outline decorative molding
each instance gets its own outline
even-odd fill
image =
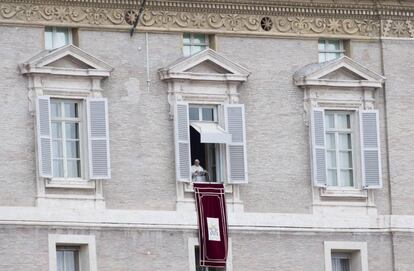
[[[262,35],[297,36],[321,36],[366,38],[370,39],[382,37],[389,38],[414,38],[414,6],[397,2],[392,5],[381,4],[381,0],[366,4],[358,4],[362,1],[350,1],[343,3],[336,1],[329,3],[302,2],[256,1],[229,1],[225,3],[211,0],[202,2],[184,1],[149,1],[142,17],[139,29],[147,31],[176,31],[249,34]],[[128,0],[83,0],[61,1],[44,1],[36,0],[28,1],[10,0],[0,4],[0,23],[13,24],[46,25],[63,25],[77,27],[93,27],[122,29],[127,30],[136,15],[136,1]]]

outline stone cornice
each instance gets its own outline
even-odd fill
[[[362,38],[374,39],[379,37],[392,38],[407,38],[414,39],[414,4],[407,1],[394,2],[390,1],[337,1],[333,2],[265,1],[249,1],[245,0],[221,1],[154,1],[149,1],[146,9],[141,19],[139,30],[150,31],[178,31],[220,33],[231,33],[261,35],[297,36],[312,36]],[[77,27],[92,27],[122,29],[130,29],[130,23],[135,16],[136,0],[70,0],[66,1],[14,0],[9,0],[0,4],[0,23],[7,24],[52,25],[61,25]]]

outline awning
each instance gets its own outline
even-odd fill
[[[200,133],[200,139],[201,143],[224,143],[226,144],[231,143],[231,135],[228,133],[216,123],[210,122],[195,122],[191,123],[191,125],[196,131]]]

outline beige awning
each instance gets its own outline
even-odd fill
[[[222,143],[226,144],[231,143],[231,135],[228,133],[221,127],[216,123],[210,122],[192,122],[191,125],[196,131],[200,133],[200,139],[201,143]]]

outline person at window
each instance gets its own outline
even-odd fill
[[[195,158],[194,163],[191,168],[192,177],[192,181],[195,182],[205,182],[206,180],[207,171],[204,170],[200,164],[200,162],[197,158],[196,160]]]

